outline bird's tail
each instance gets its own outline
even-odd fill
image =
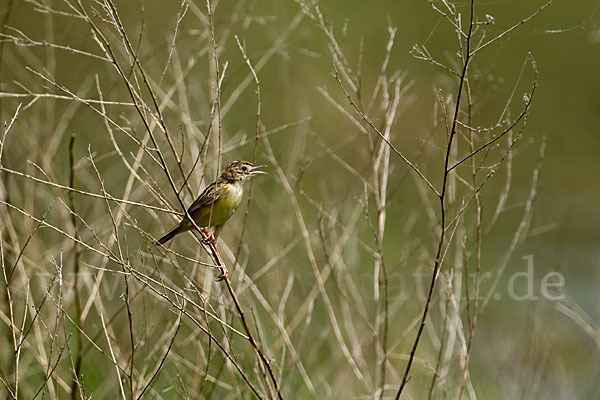
[[[167,242],[173,238],[174,236],[187,230],[186,227],[181,224],[179,224],[173,228],[157,241],[158,244],[163,244]]]

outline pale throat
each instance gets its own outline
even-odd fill
[[[229,185],[229,189],[226,195],[227,199],[227,202],[231,204],[234,208],[238,208],[237,207],[241,201],[243,194],[244,187],[243,186],[243,181],[237,181]]]
[[[236,181],[232,186],[232,191],[231,195],[235,198],[241,200],[241,198],[243,195],[244,186],[243,185],[243,181]]]

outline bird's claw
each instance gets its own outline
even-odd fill
[[[216,281],[219,282],[223,281],[224,280],[228,277],[229,272],[225,267],[224,269],[223,267],[222,272],[217,278]]]
[[[216,240],[214,234],[208,230],[203,228],[201,228],[203,239],[202,237],[202,242],[207,245],[212,245],[216,243]]]

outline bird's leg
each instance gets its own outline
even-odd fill
[[[229,273],[216,247],[216,241],[219,233],[222,227],[222,225],[215,227],[214,235],[208,228],[200,228],[202,236],[202,242],[206,245],[210,247],[213,254],[217,259],[218,263],[221,267],[221,272],[215,281],[219,282],[225,280],[228,276]]]
[[[223,268],[223,272],[217,277],[216,281],[219,282],[224,280],[228,277],[229,273],[229,272],[224,266]]]
[[[216,240],[215,237],[212,232],[208,231],[210,230],[206,228],[200,228],[200,229],[202,236],[202,242],[207,245],[215,244]]]

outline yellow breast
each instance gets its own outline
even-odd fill
[[[225,185],[220,192],[218,198],[212,206],[203,211],[200,220],[201,226],[218,226],[224,224],[234,213],[241,202],[243,195],[243,186],[241,182],[234,183]]]

